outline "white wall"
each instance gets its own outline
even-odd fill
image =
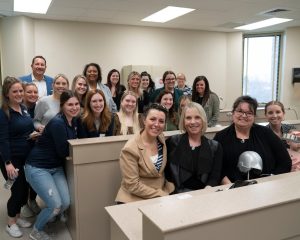
[[[225,99],[225,108],[230,108],[233,102],[242,92],[242,33],[227,33],[142,27],[118,25],[60,21],[40,20],[31,19],[26,17],[8,17],[1,20],[1,46],[2,76],[10,75],[19,76],[31,72],[30,66],[32,57],[40,54],[46,57],[48,66],[47,74],[53,76],[60,72],[65,73],[71,80],[75,74],[81,73],[85,64],[93,61],[99,63],[103,71],[103,81],[106,82],[106,76],[108,71],[113,68],[121,69],[124,65],[155,65],[170,66],[173,71],[186,73],[189,85],[197,75],[206,75],[210,83],[212,90]],[[300,84],[291,85],[291,67],[300,67],[300,59],[296,53],[300,52],[300,28],[290,28],[285,33],[286,43],[284,50],[281,93],[281,99],[286,106],[294,106],[299,107],[300,91]]]
[[[282,81],[281,98],[285,105],[297,109],[297,112],[300,113],[300,83],[292,84],[292,68],[300,68],[300,27],[295,28],[290,28],[286,30],[285,36],[285,40],[286,44],[285,45],[284,62],[282,74]]]

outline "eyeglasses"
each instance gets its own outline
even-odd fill
[[[166,78],[165,81],[175,81],[175,78]]]
[[[246,112],[245,112],[241,110],[235,110],[235,113],[239,116],[244,116],[245,115],[247,117],[253,117],[254,115],[254,113],[250,111]]]

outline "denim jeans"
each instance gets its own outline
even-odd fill
[[[41,211],[37,217],[34,227],[39,231],[43,230],[44,227],[50,219],[66,210],[70,204],[70,197],[67,183],[65,175],[62,167],[54,168],[51,169],[39,168],[26,164],[24,168],[25,168],[25,175],[27,180],[32,187],[36,192],[41,199],[45,202],[46,207]]]

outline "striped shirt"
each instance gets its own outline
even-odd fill
[[[157,160],[154,164],[158,172],[160,171],[162,165],[163,159],[163,147],[162,142],[161,144],[159,140],[157,140],[158,151],[158,155]]]

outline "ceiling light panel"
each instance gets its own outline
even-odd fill
[[[49,7],[52,1],[53,0],[14,0],[14,11],[17,12],[38,13],[41,14],[46,14]]]
[[[195,10],[196,9],[186,8],[177,7],[171,6],[169,6],[165,8],[141,20],[144,21],[153,22],[157,22],[164,23],[178,17],[186,14],[190,12]]]

